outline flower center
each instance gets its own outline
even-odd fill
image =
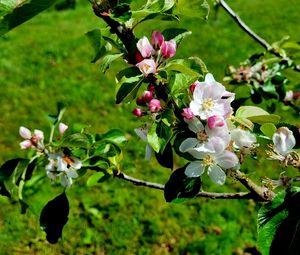
[[[202,142],[204,142],[208,141],[208,135],[203,131],[201,131],[197,133],[197,139]]]
[[[204,159],[203,160],[203,164],[206,166],[210,166],[214,164],[214,158],[210,155],[206,155]]]
[[[202,105],[202,106],[204,110],[208,110],[214,106],[214,102],[212,98],[206,98],[208,99],[204,99]]]
[[[63,160],[67,163],[68,167],[70,167],[72,163],[73,165],[74,161],[74,160],[69,157],[65,155],[63,158]]]

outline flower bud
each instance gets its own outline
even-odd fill
[[[144,37],[141,38],[137,43],[137,47],[141,54],[143,58],[147,58],[150,57],[153,51],[153,47],[152,46],[149,42],[148,38],[144,36]]]
[[[182,113],[182,117],[183,116],[185,120],[192,120],[194,118],[194,114],[192,112],[190,108],[184,108]]]
[[[162,47],[162,56],[167,59],[173,57],[176,53],[176,42],[172,39],[173,40],[163,42]]]
[[[191,93],[193,93],[197,85],[198,86],[200,83],[197,79],[197,81],[195,81],[192,85],[191,84],[189,89]]]
[[[153,93],[150,91],[145,91],[143,94],[143,100],[148,103],[149,102],[153,99]]]
[[[153,84],[149,84],[147,89],[149,90],[147,91],[155,92],[155,85]]]
[[[209,128],[211,129],[217,127],[221,127],[225,125],[224,118],[222,116],[218,116],[214,115],[215,116],[208,117],[207,122]]]
[[[21,126],[19,129],[19,133],[22,138],[27,139],[31,139],[31,132],[28,128]]]
[[[140,106],[145,106],[146,104],[143,97],[140,97],[136,99],[136,104]]]
[[[164,41],[164,38],[162,34],[158,31],[153,31],[152,34],[151,39],[151,43],[154,49],[156,50],[160,49],[160,48],[162,45]]]
[[[143,115],[143,111],[139,108],[135,108],[132,113],[136,116],[139,117],[141,117]]]
[[[149,109],[152,113],[156,113],[157,112],[161,109],[161,105],[159,100],[157,99],[152,99],[149,103]]]
[[[294,138],[293,132],[286,127],[281,127],[275,132],[272,138],[273,142],[275,146],[275,151],[282,155],[285,155],[290,152],[295,145],[296,143],[295,136]]]
[[[68,126],[66,125],[67,124],[61,123],[59,125],[59,132],[62,137],[63,135],[68,128]]]
[[[145,77],[149,75],[149,74],[156,73],[156,64],[154,60],[152,59],[144,59],[144,60],[140,62],[136,65],[144,75]]]

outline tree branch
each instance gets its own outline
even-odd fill
[[[230,15],[243,30],[247,33],[257,42],[262,46],[268,51],[272,50],[272,46],[265,40],[259,36],[244,23],[241,19],[231,8],[224,0],[218,0],[218,2],[223,9]]]
[[[247,192],[227,193],[222,193],[206,192],[202,191],[197,194],[197,197],[202,197],[214,199],[252,199],[262,201],[267,201],[262,199],[255,193],[253,192]],[[157,183],[148,182],[143,180],[137,179],[126,174],[122,172],[117,172],[113,175],[118,178],[132,183],[138,186],[142,186],[146,187],[160,190],[164,190],[164,185]]]

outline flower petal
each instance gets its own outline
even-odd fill
[[[27,139],[31,139],[31,132],[28,128],[21,126],[19,129],[19,133],[22,138]]]
[[[61,177],[61,182],[62,186],[66,187],[67,188],[71,186],[72,184],[72,178],[67,177],[69,176],[63,175]]]
[[[185,174],[189,177],[197,177],[201,176],[204,172],[205,168],[203,164],[202,165],[202,161],[195,161],[193,162],[192,162],[187,166],[185,170]]]
[[[223,185],[224,184],[226,179],[226,175],[222,169],[218,166],[217,165],[213,165],[209,167],[208,168],[208,172],[207,172],[212,181],[219,185]]]
[[[72,169],[68,169],[66,172],[67,176],[70,178],[77,178],[78,177],[78,173],[74,170]]]
[[[215,82],[215,80],[212,74],[211,73],[207,73],[205,77],[205,83],[210,83]]]
[[[34,132],[34,136],[39,142],[39,140],[43,140],[44,139],[44,135],[43,131],[35,129]]]
[[[151,146],[149,145],[151,144],[147,144],[145,150],[145,157],[150,161],[153,154],[153,150]]]
[[[188,124],[188,128],[195,133],[196,133],[200,132],[204,130],[204,127],[202,123],[198,118],[195,117],[191,120],[187,120],[186,123]]]
[[[223,168],[226,169],[234,167],[238,165],[239,163],[238,157],[232,152],[225,150],[225,151],[220,154],[219,154],[215,156],[216,164],[217,164]]]
[[[199,142],[196,138],[188,138],[184,140],[181,144],[179,148],[180,151],[182,152],[186,152],[191,149],[195,147]]]

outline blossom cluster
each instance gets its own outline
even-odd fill
[[[19,129],[19,135],[25,140],[20,143],[21,149],[28,149],[32,148],[48,159],[48,163],[45,168],[47,176],[53,181],[60,177],[61,183],[64,187],[70,187],[72,184],[72,179],[79,177],[77,172],[82,166],[82,162],[78,159],[67,154],[60,150],[56,152],[51,147],[44,144],[44,132],[40,130],[35,129],[32,133],[28,128],[21,126]],[[58,130],[61,138],[64,134],[68,127],[65,123],[59,123]]]
[[[136,59],[137,63],[136,65],[140,70],[146,78],[150,74],[154,74],[158,72],[158,67],[167,59],[173,57],[176,53],[176,47],[177,47],[176,43],[173,39],[168,41],[165,40],[163,35],[158,31],[153,31],[151,38],[151,44],[146,36],[142,37],[137,43],[137,47],[138,51],[136,53]]]
[[[186,138],[180,145],[179,150],[184,153],[189,153],[196,160],[188,164],[184,173],[190,177],[199,177],[207,170],[209,177],[216,183],[220,185],[224,184],[226,177],[224,169],[235,168],[239,168],[239,159],[235,152],[239,150],[242,154],[248,149],[256,148],[256,136],[250,132],[239,127],[229,128],[227,120],[232,115],[232,109],[230,105],[234,98],[234,94],[227,91],[223,85],[215,81],[212,74],[207,74],[204,82],[197,81],[189,88],[193,94],[193,98],[190,103],[188,108],[183,109],[182,115],[190,130],[194,133],[193,137]]]

